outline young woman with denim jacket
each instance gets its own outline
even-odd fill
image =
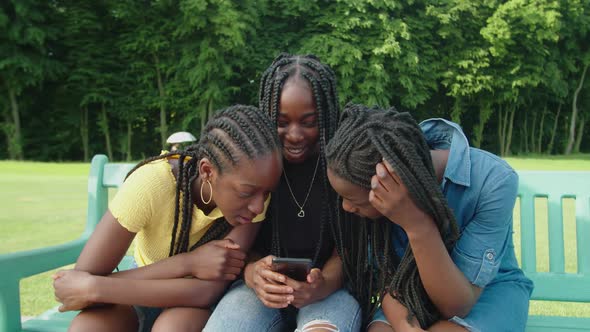
[[[507,163],[489,152],[470,147],[459,125],[443,119],[429,119],[418,125],[410,115],[393,110],[371,109],[356,104],[346,107],[338,130],[327,148],[328,176],[333,187],[341,195],[343,209],[374,221],[355,225],[360,228],[357,233],[368,236],[349,240],[355,257],[344,258],[346,271],[352,276],[369,263],[373,268],[362,270],[350,285],[367,313],[370,331],[480,331],[524,331],[532,285],[517,266],[512,240],[512,213],[518,186],[518,176]],[[366,250],[366,255],[359,255],[357,250]]]

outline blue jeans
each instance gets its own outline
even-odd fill
[[[234,331],[253,332],[276,332],[290,329],[289,323],[279,309],[268,308],[260,301],[253,290],[246,286],[243,281],[239,280],[234,283],[217,305],[215,309],[203,331],[208,332]],[[345,290],[341,289],[322,300],[311,304],[299,309],[292,321],[297,325],[297,331],[302,331],[306,323],[314,321],[324,321],[335,325],[340,332],[355,332],[360,331],[362,317],[360,307],[354,298]]]
[[[456,316],[448,320],[463,327],[471,332],[479,332],[484,331],[497,332],[513,332],[524,331],[528,315],[530,288],[528,283],[512,282],[501,282],[499,283],[492,283],[485,287],[480,297],[467,316],[462,318]],[[380,307],[373,317],[371,323],[378,321],[383,322],[389,325]]]

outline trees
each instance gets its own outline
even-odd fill
[[[335,69],[342,104],[349,101],[395,107],[412,112],[418,119],[439,115],[460,122],[473,144],[501,154],[573,152],[587,148],[590,89],[587,79],[590,53],[587,43],[590,26],[590,2],[582,0],[461,0],[361,1],[250,0],[244,1],[204,0],[89,1],[56,0],[48,2],[6,1],[0,5],[0,127],[4,135],[0,137],[0,158],[26,158],[51,159],[87,159],[94,153],[105,152],[115,159],[135,159],[158,152],[170,132],[183,129],[197,133],[215,110],[234,103],[256,104],[260,74],[279,52],[314,53]]]
[[[19,100],[27,88],[40,85],[46,80],[54,78],[63,70],[62,64],[53,56],[52,43],[57,39],[57,32],[56,23],[50,19],[56,14],[56,9],[51,2],[42,2],[30,0],[9,0],[0,4],[0,92],[6,99],[3,112],[4,120],[2,127],[7,138],[8,154],[11,159],[23,159],[23,135],[21,121],[22,111],[19,104]]]

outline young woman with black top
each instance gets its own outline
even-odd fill
[[[362,320],[360,308],[356,301],[343,287],[342,263],[339,255],[342,236],[337,217],[340,207],[337,196],[328,183],[326,172],[325,147],[337,128],[339,114],[334,72],[313,55],[294,56],[281,54],[263,74],[260,87],[260,110],[269,113],[277,125],[277,130],[283,146],[284,170],[279,186],[272,195],[267,218],[258,236],[254,252],[261,258],[248,264],[244,271],[244,280],[235,283],[218,304],[204,331],[281,331],[285,330],[310,331],[358,331]],[[312,268],[305,281],[297,281],[272,270],[272,257],[308,258],[312,260]]]

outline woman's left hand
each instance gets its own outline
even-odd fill
[[[430,217],[416,206],[409,193],[407,188],[390,164],[384,160],[376,165],[376,173],[371,180],[371,190],[369,194],[369,201],[380,213],[403,228],[407,232],[409,227],[415,226],[417,221],[423,220]]]
[[[76,310],[80,310],[94,304],[90,299],[93,277],[90,273],[84,271],[72,270],[61,270],[52,276],[54,283],[53,281],[54,292],[56,300],[62,303],[58,310],[61,312]]]
[[[285,284],[293,289],[294,300],[290,303],[297,308],[301,308],[318,301],[324,298],[323,293],[324,286],[327,284],[321,270],[317,268],[313,268],[307,276],[307,280],[300,282],[287,277],[286,278]]]

